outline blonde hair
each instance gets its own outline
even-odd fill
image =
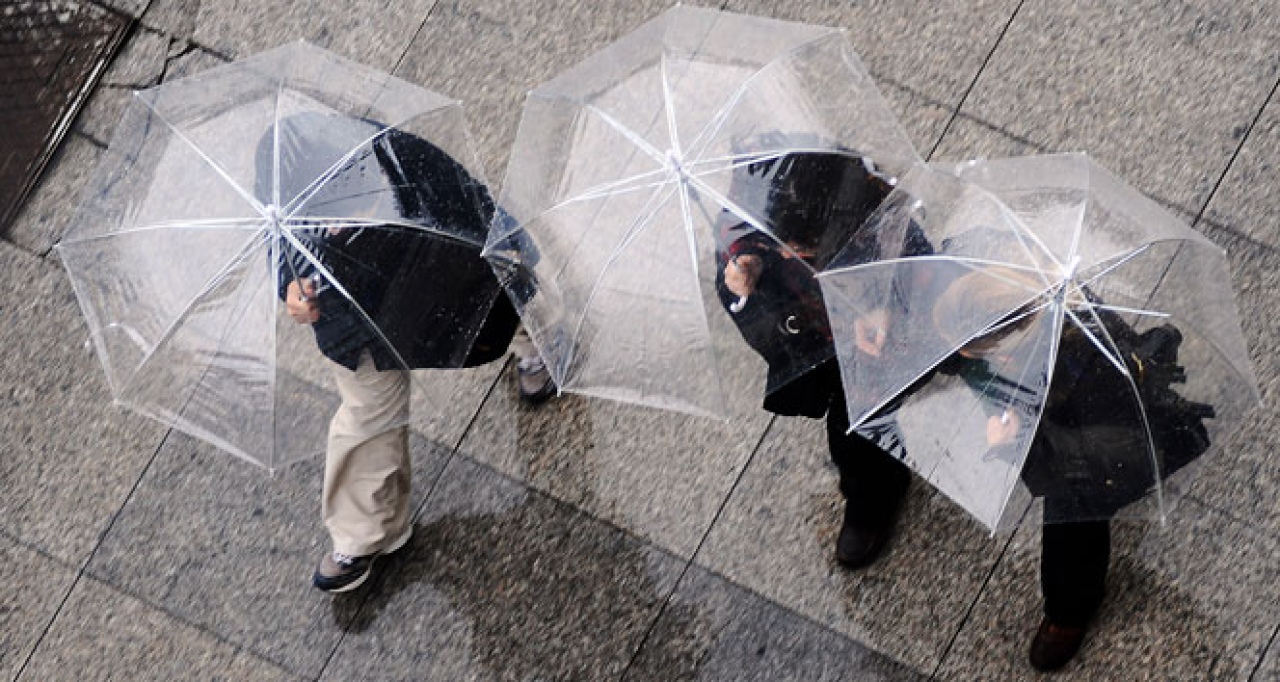
[[[969,272],[953,281],[938,299],[932,313],[934,327],[948,342],[957,346],[967,345],[979,339],[997,340],[1015,331],[1025,328],[1036,315],[1032,310],[1048,284],[1028,272],[1004,266],[987,266]],[[986,335],[973,337],[975,330],[1000,326]]]

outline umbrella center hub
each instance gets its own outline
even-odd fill
[[[272,233],[280,233],[281,215],[280,207],[274,204],[269,204],[264,207],[263,214]]]
[[[683,184],[687,184],[690,180],[690,175],[681,158],[678,152],[670,149],[667,153],[667,165],[669,170],[675,176],[677,180]]]
[[[1063,279],[1070,282],[1075,280],[1077,270],[1078,270],[1081,260],[1080,256],[1074,256],[1070,262],[1063,265],[1062,268]]]
[[[1068,294],[1077,291],[1081,285],[1076,280],[1076,274],[1081,261],[1080,256],[1076,256],[1068,263],[1061,265],[1062,281],[1055,296],[1057,303],[1062,304],[1066,301]]]

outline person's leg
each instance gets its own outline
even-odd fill
[[[516,368],[518,392],[520,398],[529,404],[541,404],[556,394],[557,388],[546,365],[523,325],[519,325],[512,340],[511,345],[517,359]]]
[[[1041,560],[1041,582],[1045,603],[1045,616],[1055,624],[1074,627],[1085,627],[1103,601],[1110,554],[1110,523],[1104,520],[1098,521],[1047,524],[1043,529]]]
[[[1040,572],[1041,587],[1044,598],[1044,618],[1032,643],[1030,657],[1033,666],[1040,670],[1055,670],[1066,664],[1079,649],[1089,623],[1103,601],[1110,554],[1110,525],[1108,520],[1082,522],[1052,523],[1043,525]]]
[[[322,501],[322,517],[332,539],[332,553],[326,555],[315,575],[316,586],[333,592],[355,588],[366,578],[374,556],[395,551],[407,541],[411,531],[409,512],[411,462],[408,445],[409,373],[401,371],[378,372],[367,352],[361,356],[357,372],[335,365],[334,375],[342,402],[330,423]]]
[[[837,542],[836,559],[849,568],[862,568],[873,562],[879,555],[887,542],[908,487],[911,472],[900,460],[892,456],[874,442],[860,435],[846,433],[849,422],[842,394],[837,393],[833,398],[826,422],[830,455],[839,472],[839,487],[846,501],[844,522]]]

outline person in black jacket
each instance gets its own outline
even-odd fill
[[[877,440],[848,432],[849,418],[820,286],[813,276],[855,232],[890,191],[892,181],[878,172],[871,160],[853,152],[796,152],[742,166],[730,190],[735,204],[764,217],[772,235],[765,234],[726,209],[720,216],[718,295],[746,341],[769,364],[764,408],[778,415],[825,418],[830,456],[839,471],[839,488],[847,502],[834,556],[843,566],[856,569],[867,566],[879,556],[890,535],[910,479],[891,420],[881,424]]]
[[[1173,325],[1163,325],[1139,334],[1114,313],[1096,305],[1077,314],[1078,323],[1068,318],[1060,334],[1049,385],[1041,386],[1035,358],[1046,342],[1028,343],[1032,334],[1052,334],[1052,322],[1044,311],[1047,301],[1029,294],[1044,286],[1022,272],[993,266],[955,278],[939,298],[933,314],[935,325],[943,336],[959,343],[960,321],[976,310],[1013,310],[989,334],[966,342],[938,371],[957,376],[983,397],[988,447],[997,449],[1031,441],[1020,475],[1032,494],[1044,499],[1040,573],[1045,612],[1029,651],[1030,663],[1041,672],[1062,668],[1078,652],[1089,624],[1103,601],[1110,553],[1110,520],[1119,510],[1143,497],[1155,484],[1203,453],[1210,443],[1201,419],[1214,415],[1210,406],[1184,400],[1168,387],[1182,377],[1175,360],[1181,337]],[[1114,345],[1130,374],[1127,378],[1097,344]],[[1081,290],[1095,305],[1100,303],[1091,293]]]
[[[333,544],[314,571],[313,584],[323,591],[342,592],[364,583],[376,558],[401,548],[411,536],[409,501],[411,473],[408,441],[409,373],[411,369],[472,367],[504,356],[519,319],[488,264],[478,255],[495,208],[486,188],[443,150],[417,136],[366,121],[306,112],[285,118],[258,145],[258,197],[283,197],[294,203],[288,226],[273,232],[277,283],[288,314],[296,323],[311,325],[319,351],[333,363],[333,374],[342,401],[329,426],[321,513]]]

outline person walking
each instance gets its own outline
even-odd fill
[[[911,478],[889,417],[860,433],[848,433],[849,418],[821,290],[814,275],[855,232],[891,190],[892,180],[877,170],[872,160],[854,152],[797,152],[743,166],[730,189],[734,203],[765,216],[771,235],[758,231],[728,209],[720,214],[721,243],[717,287],[721,301],[745,340],[769,365],[763,408],[777,415],[825,419],[829,454],[839,473],[839,489],[846,502],[835,550],[836,561],[852,570],[867,567],[881,555],[890,537]]]
[[[317,114],[300,114],[286,118],[259,144],[259,183],[269,181],[275,134],[289,141],[291,153],[279,153],[277,179],[292,197],[316,178],[333,173],[326,187],[339,187],[332,201],[365,202],[350,214],[368,214],[369,222],[293,233],[306,250],[283,241],[278,247],[278,292],[292,321],[312,327],[318,349],[328,359],[341,402],[328,427],[321,514],[332,543],[312,573],[313,586],[328,593],[351,590],[366,582],[376,558],[400,550],[411,538],[409,426],[410,369],[475,367],[505,356],[519,319],[476,244],[482,244],[494,206],[486,188],[445,152],[424,139],[399,130]],[[331,148],[338,139],[370,138],[338,169],[328,167],[349,150]],[[471,239],[452,239],[412,226],[422,224],[448,226],[448,233]],[[369,135],[356,135],[339,127],[362,126]]]

